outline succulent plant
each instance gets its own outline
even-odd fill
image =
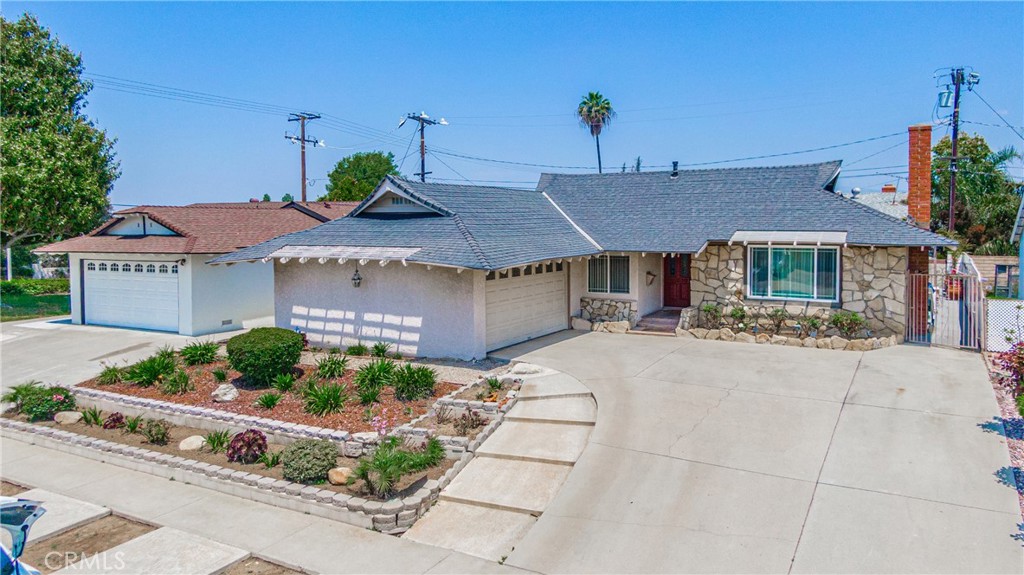
[[[254,429],[249,429],[237,434],[232,438],[227,451],[227,456],[230,461],[242,463],[255,463],[267,450],[268,446],[265,434],[258,430]]]

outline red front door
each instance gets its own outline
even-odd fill
[[[682,255],[672,255],[664,257],[664,307],[690,307],[690,255]]]

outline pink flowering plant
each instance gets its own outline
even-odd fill
[[[39,387],[31,394],[21,400],[21,412],[27,416],[30,421],[51,420],[57,412],[73,410],[76,405],[75,398],[67,388],[59,387]]]
[[[396,423],[396,419],[389,415],[388,409],[384,408],[381,412],[373,417],[370,423],[374,430],[382,437],[386,436]]]

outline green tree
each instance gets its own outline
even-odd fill
[[[272,200],[269,194],[265,193],[263,196],[261,201],[268,202],[272,201]]]
[[[961,134],[958,143],[958,166],[954,237],[959,240],[966,251],[986,253],[994,255],[1015,255],[1017,250],[1008,240],[1014,225],[1021,198],[1021,182],[1014,181],[1005,170],[1009,162],[1021,157],[1013,147],[1007,147],[993,152],[982,135]],[[932,179],[932,208],[933,224],[937,230],[947,230],[949,219],[950,159],[952,152],[951,139],[946,135],[933,148]]]
[[[341,201],[360,201],[369,196],[384,177],[388,175],[399,175],[398,168],[395,164],[393,154],[378,151],[357,153],[341,159],[327,176],[329,180],[326,186],[327,193],[318,200]]]
[[[113,149],[114,142],[82,112],[91,84],[81,77],[83,69],[81,57],[59,41],[31,15],[25,14],[17,22],[0,18],[0,69],[0,123],[2,127],[2,164],[0,168],[0,188],[4,197],[0,207],[0,240],[5,248],[18,244],[49,242],[81,234],[95,227],[109,214],[108,194],[120,173]]]
[[[581,100],[576,113],[582,127],[589,129],[590,133],[595,139],[597,151],[599,173],[602,173],[602,165],[599,138],[603,128],[609,124],[611,120],[616,114],[609,100],[598,92],[590,92]]]
[[[294,197],[289,193],[287,193],[282,196],[281,202],[294,202]]]

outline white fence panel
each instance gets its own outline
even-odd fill
[[[1012,299],[986,299],[987,328],[986,333],[986,350],[994,352],[1008,351],[1012,345],[1018,341],[1024,340],[1024,300]]]

